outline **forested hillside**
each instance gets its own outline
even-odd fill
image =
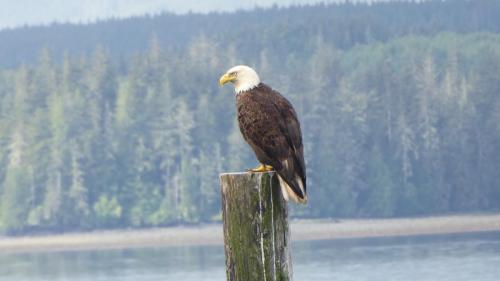
[[[218,77],[232,65],[243,63],[255,66],[263,80],[288,97],[296,108],[303,128],[310,200],[306,207],[293,207],[293,215],[304,217],[382,217],[498,210],[500,203],[500,118],[500,35],[476,30],[498,31],[500,23],[491,13],[497,2],[473,1],[475,9],[464,9],[472,2],[456,1],[417,4],[337,5],[260,11],[242,13],[246,18],[260,17],[257,24],[234,25],[225,42],[207,33],[193,34],[181,49],[172,47],[154,32],[137,43],[148,45],[145,50],[117,57],[112,46],[94,45],[91,53],[76,55],[70,47],[40,48],[36,61],[0,70],[0,229],[8,234],[43,230],[58,231],[117,227],[135,227],[204,222],[218,219],[220,211],[218,172],[235,171],[255,166],[257,162],[242,138],[235,122],[235,97],[230,87],[218,88]],[[444,15],[453,4],[461,8],[464,15],[457,24],[429,24],[427,13],[398,14],[389,25],[385,15],[413,9]],[[308,22],[297,16],[301,8],[307,14],[316,11],[321,29],[310,28]],[[197,16],[215,25],[239,14]],[[353,29],[362,18],[385,36],[374,36],[365,29]],[[337,9],[352,13],[341,25],[331,24],[337,12],[326,13]],[[274,12],[288,18],[287,23],[260,15]],[[158,18],[133,22],[138,30]],[[350,44],[342,45],[344,38],[336,39],[339,31],[352,40]],[[412,18],[429,26],[411,25],[407,18]],[[409,29],[404,32],[399,28],[406,24]],[[40,29],[48,33],[55,27]],[[441,32],[456,28],[455,32]]]
[[[51,49],[56,60],[60,62],[65,52],[76,57],[82,54],[90,55],[97,45],[109,50],[109,56],[114,59],[124,58],[146,50],[152,34],[157,36],[162,47],[174,51],[182,51],[200,36],[206,36],[221,46],[239,49],[238,55],[250,59],[258,56],[262,49],[272,49],[277,64],[294,51],[299,57],[313,51],[314,45],[311,39],[321,33],[325,41],[340,49],[348,49],[355,45],[378,41],[382,42],[406,35],[433,35],[445,31],[463,33],[483,31],[500,33],[500,0],[464,0],[442,1],[416,1],[415,3],[403,1],[382,2],[370,5],[354,3],[262,9],[232,13],[191,14],[183,15],[165,14],[154,17],[146,16],[120,20],[109,20],[87,25],[79,25],[55,23],[48,27],[28,27],[0,31],[0,66],[8,67],[34,62],[42,47]]]

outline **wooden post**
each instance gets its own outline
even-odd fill
[[[287,202],[283,198],[277,176],[273,171],[264,173],[228,173],[220,175],[221,187],[225,251],[226,261],[226,275],[228,281],[261,281],[292,280],[292,270],[290,254]]]

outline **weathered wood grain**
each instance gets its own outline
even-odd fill
[[[273,171],[265,173],[240,173],[220,174],[221,187],[224,235],[227,281],[251,281],[292,280],[292,271],[290,253],[287,203],[283,198],[277,176]]]

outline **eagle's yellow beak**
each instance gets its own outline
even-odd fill
[[[224,86],[223,85],[229,82],[233,82],[236,78],[236,75],[232,74],[230,74],[226,73],[220,77],[219,82],[220,86]]]

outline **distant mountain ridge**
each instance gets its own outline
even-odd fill
[[[167,49],[183,49],[188,43],[202,34],[223,46],[234,45],[241,53],[254,55],[263,48],[278,48],[288,52],[299,52],[311,50],[311,43],[301,35],[313,37],[319,34],[327,41],[342,49],[347,49],[357,44],[375,40],[384,42],[389,39],[409,34],[421,34],[428,35],[443,31],[449,31],[461,33],[483,31],[500,33],[500,1],[472,1],[460,0],[458,1],[432,1],[421,3],[406,3],[396,2],[368,4],[320,4],[312,6],[296,6],[285,8],[276,7],[231,13],[219,13],[178,15],[166,13],[154,17],[146,16],[117,20],[113,19],[86,25],[66,24],[55,24],[48,26],[19,28],[0,31],[0,68],[13,67],[23,63],[30,64],[37,58],[41,48],[48,48],[57,60],[66,52],[72,55],[90,54],[97,46],[102,46],[109,51],[113,59],[128,56],[146,49],[153,34],[157,36],[161,45]],[[273,46],[264,46],[254,38],[263,34],[268,37],[275,37]]]

